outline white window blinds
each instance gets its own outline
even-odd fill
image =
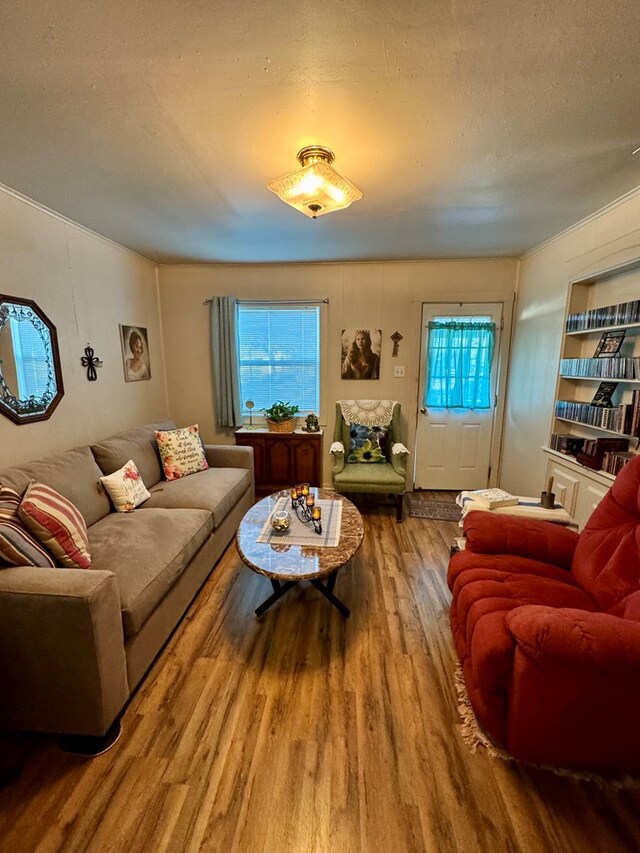
[[[320,306],[253,305],[249,304],[238,304],[238,339],[240,388],[243,413],[247,413],[245,402],[253,399],[256,411],[270,407],[275,401],[280,400],[299,406],[300,413],[319,412],[320,342]]]

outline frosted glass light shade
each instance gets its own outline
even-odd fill
[[[301,169],[273,180],[267,184],[267,188],[278,195],[281,200],[292,206],[307,216],[314,219],[324,214],[349,207],[352,202],[362,198],[362,192],[349,181],[336,172],[330,165],[334,158],[332,151],[317,146],[311,146],[300,151],[297,157],[303,165]]]

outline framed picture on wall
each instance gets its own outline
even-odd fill
[[[381,330],[357,329],[344,329],[342,333],[341,362],[341,379],[379,379],[380,369],[380,358],[382,334]]]
[[[119,324],[125,382],[133,382],[151,379],[151,370],[147,331],[144,327],[125,325]]]

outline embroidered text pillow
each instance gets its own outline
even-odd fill
[[[156,431],[155,433],[166,479],[171,480],[204,470],[209,469],[200,435],[198,425],[193,425],[188,427],[167,431]]]
[[[386,462],[387,441],[388,427],[384,426],[369,427],[355,423],[350,423],[350,443],[347,462],[380,463]]]
[[[69,568],[78,568],[87,569],[91,567],[91,558],[88,547],[88,538],[86,526],[83,516],[71,502],[50,487],[42,483],[32,482],[26,490],[19,508],[19,516],[29,531],[53,556],[59,565]]]
[[[150,497],[150,493],[147,489],[133,460],[129,460],[124,466],[110,475],[99,478],[110,497],[116,510],[120,512],[130,512]]]
[[[20,566],[55,567],[55,563],[50,555],[28,531],[19,519],[18,511],[21,501],[21,496],[7,485],[0,484],[0,559],[9,565]]]

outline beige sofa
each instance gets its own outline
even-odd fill
[[[22,493],[31,479],[49,484],[79,507],[87,523],[92,563],[90,570],[17,567],[0,569],[0,682],[3,694],[0,710],[0,727],[99,737],[107,733],[235,533],[243,515],[254,502],[253,450],[242,446],[204,446],[210,469],[173,481],[164,481],[153,430],[176,426],[169,422],[128,430],[91,447],[86,446],[19,467],[0,470],[0,479]],[[119,468],[133,458],[152,497],[132,513],[116,513],[98,478]]]

